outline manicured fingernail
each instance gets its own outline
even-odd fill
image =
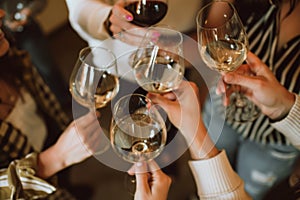
[[[133,18],[131,15],[126,15],[125,18],[130,21],[134,19]]]
[[[139,167],[143,166],[143,163],[142,162],[138,162],[137,161],[136,166]]]

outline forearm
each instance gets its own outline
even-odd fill
[[[251,199],[251,197],[245,192],[244,188],[244,184],[242,180],[232,168],[230,164],[224,150],[215,156],[208,159],[199,160],[195,161],[189,161],[189,165],[193,174],[196,184],[198,192],[200,199],[210,199],[208,200],[217,199],[222,199],[226,200],[237,199]]]
[[[219,151],[215,146],[215,145],[207,133],[207,131],[204,124],[203,123],[201,119],[198,124],[198,128],[194,138],[188,139],[186,140],[190,140],[192,141],[190,144],[189,151],[190,149],[191,158],[195,160],[208,159],[215,156],[219,153]]]
[[[201,119],[198,125],[197,133],[191,143],[189,148],[193,161],[188,161],[191,169],[197,186],[198,194],[201,199],[234,199],[238,198],[245,199],[251,199],[244,190],[244,184],[240,177],[235,173],[230,164],[227,158],[225,151],[220,151],[216,148],[214,143],[209,136],[205,127]]]
[[[110,37],[105,28],[104,23],[108,16],[112,6],[107,4],[100,1],[82,0],[66,0],[67,5],[69,12],[69,19],[72,26],[78,33],[80,35],[85,39],[89,36],[95,39],[103,40]]]
[[[296,148],[300,149],[300,97],[299,95],[295,95],[295,102],[291,109],[290,110],[287,116],[284,118],[282,120],[271,123],[272,126],[277,130],[286,136],[288,139]]]
[[[44,179],[48,178],[67,167],[68,166],[64,163],[63,158],[55,149],[55,146],[53,146],[40,153],[38,157],[38,167],[37,176],[38,176]]]

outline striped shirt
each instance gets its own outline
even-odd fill
[[[278,37],[277,33],[279,29],[279,9],[275,5],[271,5],[268,11],[261,17],[256,19],[254,15],[252,14],[245,23],[246,30],[249,40],[249,49],[255,54],[272,70],[278,81],[286,88],[290,91],[296,94],[299,94],[300,88],[300,79],[299,75],[300,71],[300,35],[298,35],[286,43],[283,48],[277,51],[277,46]],[[250,123],[242,124],[233,122],[229,123],[233,128],[245,138],[265,144],[267,143],[274,144],[290,145],[290,143],[283,134],[278,131],[271,126],[268,117],[264,115],[260,115],[256,120]]]

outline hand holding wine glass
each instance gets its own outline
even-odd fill
[[[248,39],[242,23],[233,5],[226,1],[214,1],[204,6],[199,12],[197,16],[198,43],[200,54],[203,60],[208,67],[221,73],[225,73],[236,70],[246,59],[248,50]],[[231,104],[226,107],[226,118],[238,122],[247,122],[256,119],[260,113],[258,107],[237,91],[231,94]]]
[[[105,23],[106,28],[110,35],[126,43],[133,45],[138,45],[140,40],[144,36],[145,32],[145,28],[153,25],[159,22],[163,19],[167,12],[168,8],[167,4],[167,0],[120,0],[115,3]]]
[[[139,199],[160,200],[166,200],[168,196],[168,192],[172,182],[171,178],[162,171],[154,160],[152,160],[148,162],[147,163],[143,162],[135,164],[128,172],[128,174],[133,175],[135,175],[136,179],[136,190],[134,196],[135,199]]]

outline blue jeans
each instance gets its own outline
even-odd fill
[[[207,127],[213,117],[212,125],[210,125],[209,133],[218,148],[226,150],[228,157],[232,166],[243,180],[245,184],[245,189],[252,198],[256,200],[262,199],[269,189],[284,179],[290,174],[299,155],[299,151],[292,146],[277,145],[265,144],[267,145],[245,139],[233,129],[225,123],[220,135],[214,125],[215,124],[221,124],[224,122],[224,118],[219,113],[210,111],[212,103],[207,99],[203,109],[203,118]]]

